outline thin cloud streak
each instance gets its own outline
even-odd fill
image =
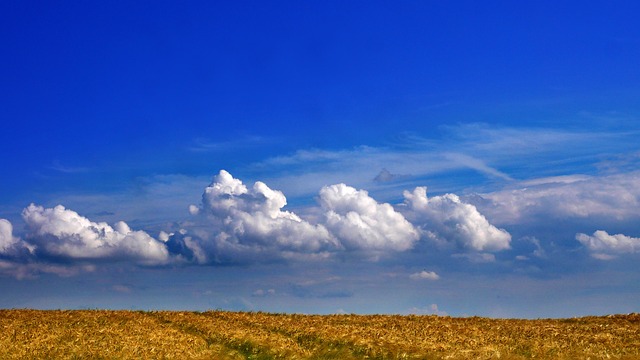
[[[250,165],[249,170],[257,172],[275,172],[283,175],[269,177],[268,181],[295,197],[313,195],[318,188],[331,183],[346,182],[355,186],[371,189],[394,188],[402,182],[409,182],[426,177],[439,176],[462,170],[472,170],[484,176],[487,182],[495,182],[495,186],[503,186],[518,179],[525,180],[538,177],[557,168],[544,165],[562,162],[564,168],[588,169],[585,165],[601,161],[604,154],[623,151],[635,147],[636,132],[598,132],[578,131],[544,128],[498,128],[480,124],[467,124],[454,127],[446,127],[444,139],[438,142],[409,134],[394,143],[379,147],[363,146],[342,150],[302,149],[290,155],[273,157]],[[412,174],[394,181],[382,182],[371,181],[384,169],[395,174]]]
[[[200,152],[204,153],[209,152],[219,152],[236,151],[240,148],[254,148],[270,144],[275,142],[275,139],[259,136],[242,136],[233,140],[227,141],[213,141],[203,138],[197,138],[194,140],[192,145],[186,149],[192,152]]]

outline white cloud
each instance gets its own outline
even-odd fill
[[[463,169],[474,170],[491,178],[510,180],[508,175],[491,166],[487,160],[477,157],[473,152],[453,152],[448,148],[435,147],[431,144],[410,141],[395,147],[379,147],[361,146],[349,149],[331,151],[314,149],[308,150],[300,150],[288,156],[278,156],[253,165],[254,169],[278,168],[283,175],[269,179],[270,182],[286,190],[289,195],[295,196],[310,195],[326,184],[347,183],[358,187],[377,188],[397,188],[399,180],[410,180],[409,176],[379,174],[380,169],[392,168],[394,173],[403,174],[411,174],[411,177],[423,177]],[[394,181],[384,181],[393,178]]]
[[[281,210],[286,204],[286,198],[282,192],[269,188],[265,183],[258,181],[250,189],[226,171],[222,169],[203,193],[201,207],[191,206],[190,211],[195,217],[193,222],[185,224],[186,235],[180,236],[174,235],[174,241],[181,241],[187,250],[201,254],[197,257],[197,262],[218,262],[251,260],[258,261],[268,261],[274,258],[326,257],[329,251],[334,251],[340,247],[338,243],[324,226],[311,224],[293,213]]]
[[[386,203],[380,204],[370,197],[366,190],[358,190],[343,183],[324,187],[320,190],[319,197],[320,204],[325,211],[325,223],[327,228],[331,230],[347,249],[371,251],[384,251],[388,250],[401,251],[411,249],[419,237],[417,231],[400,213],[396,212],[391,205]]]
[[[490,263],[495,262],[496,259],[494,254],[488,253],[466,253],[462,254],[453,254],[452,257],[455,258],[463,258],[472,263],[478,263],[476,264],[486,263]]]
[[[596,177],[577,176],[548,178],[528,181],[520,184],[520,188],[506,190],[480,195],[477,199],[470,198],[494,221],[501,224],[515,224],[525,222],[535,217],[548,218],[600,218],[604,217],[615,220],[625,220],[636,217],[640,214],[640,172],[636,172]]]
[[[605,231],[599,230],[590,235],[580,233],[576,234],[576,239],[591,252],[593,257],[603,260],[608,260],[612,259],[617,255],[636,253],[640,252],[640,238],[636,238],[620,234],[610,235]]]
[[[0,219],[0,254],[6,254],[12,251],[19,243],[19,239],[13,236],[13,226],[8,220],[4,219]]]
[[[365,188],[377,194],[383,189],[397,189],[402,185],[395,182],[372,181],[380,169],[387,168],[398,174],[411,174],[415,179],[467,169],[475,170],[493,180],[512,181],[512,178],[529,178],[532,173],[549,171],[554,168],[571,166],[582,167],[590,158],[594,161],[602,160],[602,148],[618,152],[636,148],[636,133],[632,132],[574,131],[552,128],[521,128],[497,127],[476,123],[441,128],[444,132],[444,142],[407,134],[384,146],[359,146],[347,149],[330,150],[320,149],[303,149],[286,156],[273,157],[252,165],[251,169],[262,170],[268,169],[282,175],[269,178],[269,183],[285,190],[289,196],[313,195],[323,185],[343,182],[359,188]],[[450,177],[447,185],[450,189],[456,181],[459,187],[468,186],[468,182]],[[508,174],[502,169],[511,169]]]
[[[462,248],[477,251],[497,251],[510,248],[511,235],[507,231],[497,228],[491,224],[487,220],[473,205],[462,202],[456,194],[449,194],[427,198],[427,187],[416,187],[413,192],[405,191],[403,194],[405,198],[404,206],[399,207],[405,216],[409,220],[419,228],[423,236],[441,245],[454,244]]]
[[[36,247],[28,243],[17,237],[13,236],[13,225],[7,219],[0,219],[0,254],[12,258],[18,258],[22,256],[30,256]]]
[[[409,276],[410,279],[415,280],[437,280],[441,277],[438,274],[432,271],[420,271],[422,272],[417,272],[410,275]]]
[[[166,263],[170,257],[163,243],[153,238],[143,231],[132,231],[127,224],[121,221],[117,223],[112,227],[105,223],[95,223],[73,211],[66,209],[60,205],[53,208],[45,208],[32,204],[23,210],[22,216],[27,225],[28,231],[27,240],[37,247],[36,252],[50,256],[74,259],[89,259],[132,260],[141,264],[159,264]]]
[[[275,289],[265,289],[267,290],[262,289],[258,289],[252,293],[252,296],[255,297],[264,297],[268,296],[273,295],[277,292],[276,291]]]
[[[513,179],[508,175],[496,169],[489,166],[483,161],[479,159],[465,154],[457,153],[445,153],[443,155],[446,160],[475,170],[486,175],[511,181]]]

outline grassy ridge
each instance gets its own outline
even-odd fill
[[[108,311],[96,310],[72,311],[0,310],[0,359],[64,358],[71,359],[89,358],[194,359],[430,359],[521,359],[536,358],[559,359],[640,359],[640,314],[568,319],[534,320],[378,315],[332,315],[328,316],[230,312]]]

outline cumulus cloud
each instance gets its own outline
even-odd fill
[[[303,220],[297,214],[281,210],[286,204],[286,198],[282,192],[269,188],[265,183],[258,181],[250,189],[225,170],[221,170],[210,185],[204,190],[201,206],[191,206],[189,210],[196,218],[192,224],[186,224],[184,233],[176,234],[169,240],[170,248],[179,246],[183,248],[182,254],[202,263],[211,262],[232,262],[246,260],[269,260],[274,257],[284,258],[307,257],[326,257],[329,251],[333,251],[341,247],[324,226],[312,224]]]
[[[640,252],[640,238],[636,238],[620,234],[610,235],[605,231],[599,230],[590,235],[580,233],[576,234],[576,239],[591,252],[593,257],[605,260],[613,259],[618,255],[636,253]]]
[[[26,243],[20,239],[13,236],[13,228],[12,223],[5,219],[0,219],[0,255],[11,256],[17,256],[21,251],[25,250],[29,251],[33,251],[33,247],[31,247]]]
[[[420,271],[422,272],[417,272],[410,275],[409,276],[410,279],[415,280],[437,280],[441,277],[438,274],[432,271]]]
[[[498,228],[493,225],[479,212],[475,206],[464,202],[455,194],[449,194],[427,198],[427,187],[416,187],[412,192],[404,191],[404,205],[401,209],[406,218],[418,227],[423,236],[443,246],[454,244],[461,248],[476,251],[497,251],[510,248],[511,235],[507,231]]]
[[[44,262],[40,261],[35,254],[36,246],[25,241],[17,237],[13,236],[13,226],[7,219],[0,219],[0,275],[6,275],[14,277],[18,279],[33,278],[42,273],[47,273],[54,274],[65,277],[75,275],[81,272],[89,272],[95,270],[95,266],[88,264],[67,264],[63,265]]]
[[[68,264],[72,266],[102,262],[128,261],[136,264],[153,265],[172,263],[218,264],[267,262],[287,260],[320,260],[332,257],[339,253],[356,253],[374,260],[390,252],[400,252],[412,249],[421,238],[430,240],[438,244],[452,244],[456,247],[479,252],[496,251],[508,248],[511,237],[507,232],[492,225],[472,205],[465,203],[452,194],[427,198],[426,188],[420,187],[411,192],[404,192],[405,201],[396,208],[390,204],[377,202],[367,192],[341,183],[322,187],[317,198],[319,205],[312,210],[312,222],[284,209],[287,203],[285,195],[260,181],[248,186],[225,170],[221,170],[204,190],[200,204],[188,206],[192,216],[189,220],[174,224],[172,232],[161,231],[156,239],[146,232],[132,230],[123,220],[110,225],[105,222],[95,222],[61,205],[51,208],[31,204],[23,210],[22,216],[26,225],[23,240],[13,235],[13,226],[9,221],[0,219],[0,254],[6,268],[7,262],[22,258],[22,264]],[[412,278],[437,279],[438,275],[432,272],[412,274]]]
[[[22,216],[27,225],[28,233],[26,239],[35,246],[36,254],[69,259],[86,260],[93,259],[122,260],[132,260],[138,263],[149,265],[166,263],[170,257],[164,243],[153,238],[143,231],[133,231],[122,221],[118,222],[112,227],[105,223],[95,223],[73,211],[59,205],[53,208],[46,208],[32,204],[23,210]]]
[[[347,249],[374,251],[392,250],[397,251],[409,250],[419,238],[418,232],[406,219],[389,204],[385,203],[378,203],[364,190],[358,190],[343,183],[324,187],[320,190],[319,197],[320,204],[325,211],[325,226],[331,230]]]

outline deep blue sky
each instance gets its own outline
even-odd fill
[[[0,217],[5,220],[0,237],[0,307],[219,308],[309,312],[437,312],[453,314],[536,317],[638,311],[640,238],[639,117],[640,75],[640,5],[631,1],[482,2],[463,1],[351,2],[174,2],[168,1],[91,3],[44,2],[5,2],[0,7],[0,119]],[[136,240],[70,230],[70,222],[97,232],[95,223],[104,222],[124,234],[117,221],[125,221],[133,232],[142,231],[166,258],[122,245]],[[222,168],[248,187],[247,193],[202,195],[209,183],[223,184]],[[265,191],[250,189],[256,180],[282,192],[288,203],[283,209],[265,200]],[[428,208],[412,208],[402,191],[427,186]],[[353,197],[330,185],[342,183],[369,194]],[[370,228],[365,231],[351,222],[357,213]],[[389,203],[395,215],[382,215],[383,203]],[[57,204],[80,215],[53,212]],[[74,252],[66,245],[82,243]]]

